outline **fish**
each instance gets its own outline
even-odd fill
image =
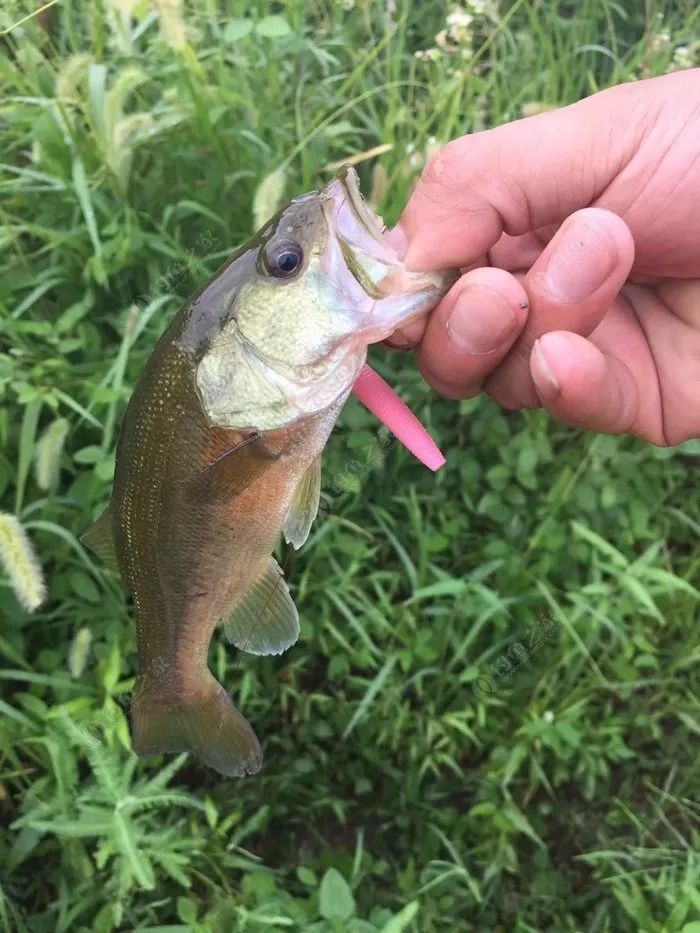
[[[387,239],[383,223],[363,198],[356,170],[346,165],[325,188],[295,197],[240,248],[176,314],[152,352],[130,398],[118,438],[112,497],[105,511],[84,536],[85,543],[119,572],[132,598],[137,632],[138,669],[131,710],[132,745],[139,755],[189,751],[224,776],[240,777],[260,771],[263,756],[260,743],[251,725],[207,667],[208,647],[220,623],[230,644],[251,655],[279,655],[296,642],[300,631],[299,615],[273,551],[281,534],[295,550],[305,542],[319,507],[321,455],[338,416],[364,364],[368,346],[389,336],[395,328],[431,311],[454,279],[453,273],[409,271]]]

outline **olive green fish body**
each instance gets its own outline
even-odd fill
[[[290,500],[304,472],[321,451],[331,427],[327,412],[291,429],[279,429],[260,436],[265,448],[275,459],[260,478],[229,501],[206,501],[197,490],[207,467],[246,438],[242,432],[209,427],[193,388],[192,366],[177,348],[170,347],[151,363],[134,396],[120,436],[112,506],[116,548],[123,576],[133,596],[138,628],[140,665],[148,665],[155,657],[180,656],[177,668],[205,664],[209,638],[217,620],[235,607],[236,600],[262,562],[269,557],[278,538]]]
[[[170,340],[160,342],[131,400],[120,437],[111,510],[115,542],[121,573],[133,596],[137,630],[140,674],[133,711],[135,748],[145,754],[163,748],[160,736],[150,739],[151,720],[160,731],[162,724],[151,712],[162,707],[166,719],[209,693],[220,698],[207,667],[208,646],[218,621],[232,615],[251,583],[264,575],[298,484],[323,449],[340,405],[293,427],[274,430],[259,437],[273,460],[260,477],[232,499],[203,496],[199,488],[208,467],[246,440],[245,432],[210,427],[195,389],[193,360]],[[261,761],[258,742],[238,711],[235,749],[236,763],[230,767],[233,774],[254,771]],[[250,631],[243,631],[240,647],[250,651],[248,641],[263,636],[267,621],[263,614],[250,620]],[[196,735],[181,743],[183,748],[198,747]],[[176,738],[167,750],[179,750]],[[206,749],[199,747],[200,754],[206,759]]]
[[[153,352],[131,398],[119,438],[112,503],[84,540],[116,564],[132,594],[137,627],[139,668],[132,713],[134,747],[140,753],[191,750],[224,775],[243,775],[260,769],[263,754],[252,728],[208,670],[207,655],[212,633],[221,621],[232,644],[252,654],[278,654],[298,638],[299,617],[273,553],[280,531],[295,548],[304,543],[319,505],[321,452],[365,359],[367,345],[388,336],[395,327],[430,309],[446,289],[451,278],[430,273],[409,273],[383,237],[380,223],[362,201],[355,173],[346,169],[324,190],[294,199],[216,274],[174,319]]]

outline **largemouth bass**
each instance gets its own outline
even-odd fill
[[[281,532],[295,549],[305,542],[319,505],[321,452],[364,362],[368,344],[384,339],[399,325],[431,309],[447,288],[450,276],[408,272],[384,238],[382,223],[362,199],[355,170],[346,167],[324,190],[295,198],[242,247],[174,318],[149,359],[129,403],[118,442],[114,486],[110,506],[84,538],[93,549],[115,563],[132,595],[137,627],[139,668],[132,709],[133,745],[140,755],[191,750],[223,775],[240,776],[258,771],[263,755],[254,731],[207,668],[207,652],[215,626],[222,621],[228,640],[243,651],[261,655],[282,653],[298,639],[299,617],[272,551]]]

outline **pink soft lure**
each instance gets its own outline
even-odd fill
[[[416,458],[432,471],[437,471],[445,464],[446,459],[420,421],[394,391],[369,365],[365,364],[353,387],[353,393],[397,438]]]

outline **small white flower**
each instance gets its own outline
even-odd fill
[[[543,715],[543,720],[548,724],[554,721],[554,713],[550,710],[546,710]]]
[[[430,136],[427,140],[425,152],[426,162],[430,160],[439,150],[441,148],[441,144],[435,136]]]
[[[433,47],[426,50],[419,50],[414,53],[414,57],[418,60],[432,62],[439,60],[440,56],[440,52],[438,48]]]
[[[447,17],[446,23],[449,27],[466,28],[470,26],[473,21],[473,16],[465,10],[460,8],[455,8]]]
[[[423,167],[424,161],[423,157],[419,152],[414,151],[410,155],[408,159],[408,165],[410,169],[414,170],[418,170]]]
[[[449,38],[454,45],[463,45],[470,42],[470,34],[467,28],[460,26],[452,26],[449,31]]]
[[[673,66],[677,69],[685,69],[694,67],[695,63],[694,57],[690,49],[687,45],[683,45],[676,48],[673,55]]]

